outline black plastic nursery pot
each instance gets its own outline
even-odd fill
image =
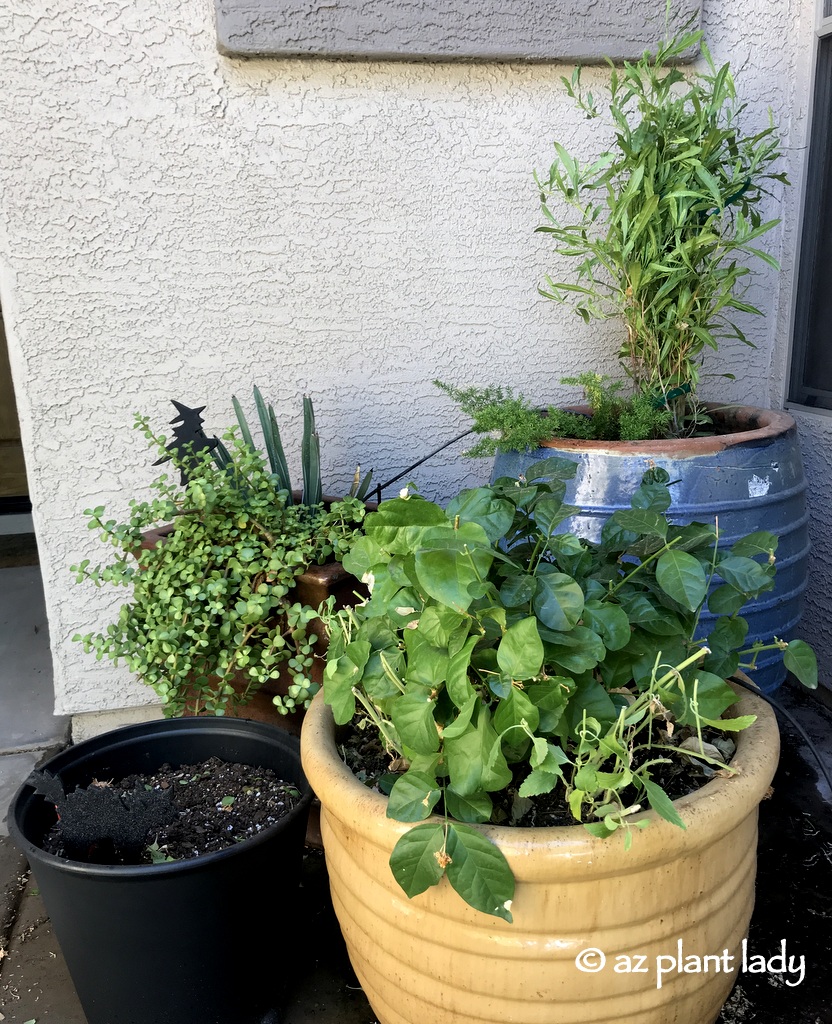
[[[43,839],[55,821],[55,807],[25,782],[11,802],[8,822],[11,838],[28,859],[89,1024],[277,1024],[284,995],[280,981],[296,953],[293,934],[306,827],[312,793],[300,766],[299,739],[274,726],[243,719],[192,718],[148,722],[115,730],[65,749],[42,767],[61,778],[67,790],[98,780],[154,771],[167,762],[174,765],[198,763],[210,757],[269,769],[301,790],[302,800],[290,813],[258,835],[227,849],[186,860],[136,866],[90,864],[59,857],[42,850]]]

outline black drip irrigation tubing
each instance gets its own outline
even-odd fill
[[[799,733],[812,752],[830,791],[832,792],[832,776],[823,759],[801,724],[786,708],[769,696],[763,693],[755,686],[749,684],[734,675],[732,681],[758,696],[783,715]]]
[[[372,493],[376,495],[376,500],[381,502],[381,492],[419,467],[435,455],[468,436],[474,432],[473,427],[443,444],[392,478],[372,489]]]

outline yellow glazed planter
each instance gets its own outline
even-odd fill
[[[779,758],[779,734],[775,716],[761,698],[744,692],[731,714],[757,714],[757,723],[739,734],[733,765],[740,774],[715,780],[674,804],[688,826],[685,831],[648,812],[650,826],[636,834],[627,853],[620,838],[596,839],[578,825],[536,829],[478,826],[505,853],[517,881],[512,924],[473,910],[454,892],[446,880],[410,901],[394,880],[388,861],[397,839],[412,826],[386,818],[386,798],[362,785],[343,763],[336,747],[334,721],[319,692],[303,721],[301,748],[304,771],[321,804],[322,834],[334,906],[354,968],[380,1024],[713,1024],[741,968],[741,944],[747,933],[754,902],[758,806],[769,788]],[[583,967],[575,961],[585,950]]]

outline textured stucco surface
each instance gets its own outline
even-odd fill
[[[574,396],[558,378],[588,368],[613,370],[617,325],[590,326],[539,297],[535,287],[552,265],[539,221],[532,171],[547,168],[553,137],[589,156],[599,146],[598,127],[575,112],[559,81],[569,66],[234,59],[217,54],[212,1],[128,0],[12,0],[0,8],[0,296],[8,335],[43,571],[55,670],[56,711],[73,714],[146,705],[153,697],[124,671],[86,657],[70,636],[110,622],[120,601],[112,592],[74,585],[69,564],[103,554],[84,522],[83,509],[102,503],[117,517],[155,475],[131,420],[138,409],[162,427],[171,417],[170,397],[206,406],[206,427],[212,431],[232,422],[231,394],[249,402],[253,383],[274,403],[285,435],[299,446],[302,393],[312,394],[320,423],[326,489],[347,485],[357,462],[389,477],[464,428],[465,422],[429,382],[436,376],[459,383],[507,383],[542,403]],[[809,2],[752,0],[740,12],[724,0],[705,0],[703,23],[716,62],[731,58],[751,123],[765,124],[769,103],[788,140],[787,171],[800,178],[806,115],[798,78],[811,53]],[[747,326],[757,349],[727,348],[711,361],[710,371],[736,373],[737,381],[713,378],[711,396],[757,403],[780,403],[796,203],[785,202],[785,226],[767,238],[769,249],[785,258],[782,275],[763,267],[750,295],[770,315]],[[426,495],[439,499],[488,477],[489,464],[464,459],[457,444],[426,464],[415,477]],[[805,426],[818,538],[830,535],[829,429]],[[832,552],[821,545],[814,561],[817,613],[830,605]],[[597,86],[604,71],[591,68],[586,79]]]
[[[215,0],[218,45],[222,53],[244,55],[318,56],[348,58],[371,56],[378,59],[600,60],[606,56],[625,59],[638,58],[665,29],[665,7],[654,0],[633,0],[625,6],[616,0],[514,0],[509,5],[497,0],[336,0],[323,3],[313,0]],[[682,0],[674,5],[671,25],[684,25],[701,16],[702,0]]]

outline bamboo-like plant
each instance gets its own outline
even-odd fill
[[[708,422],[696,397],[703,352],[730,338],[751,346],[735,314],[761,315],[761,310],[746,301],[741,287],[751,272],[745,261],[759,261],[778,269],[777,259],[756,246],[759,239],[779,223],[777,219],[762,220],[760,208],[771,181],[789,184],[784,174],[772,170],[782,152],[774,125],[747,132],[729,64],[716,69],[700,31],[685,31],[634,63],[625,63],[620,71],[609,62],[607,120],[614,133],[614,145],[584,165],[556,140],[556,157],[546,176],[535,175],[546,222],[537,229],[552,236],[557,254],[577,261],[576,279],[569,281],[547,276],[540,294],[559,303],[571,303],[583,320],[621,316],[626,332],[618,355],[637,392],[651,396],[657,407],[671,411],[668,436],[686,436]],[[601,117],[594,94],[583,91],[579,66],[570,78],[562,78],[568,94],[591,120]],[[706,71],[686,74],[672,64],[697,43],[701,48]]]

